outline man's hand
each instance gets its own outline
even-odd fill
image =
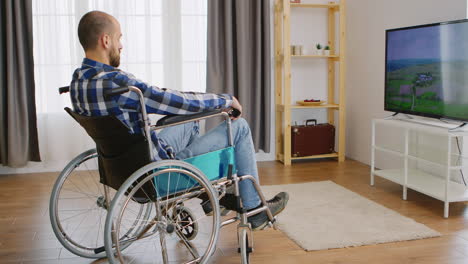
[[[242,114],[242,106],[239,102],[236,97],[233,96],[233,102],[231,106],[233,108],[239,110],[241,114],[239,116],[235,117],[234,118],[232,115],[231,120],[236,120],[240,118]]]

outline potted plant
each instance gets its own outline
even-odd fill
[[[324,50],[324,54],[325,56],[329,56],[330,54],[330,48],[327,44],[327,46],[325,46]]]
[[[316,44],[317,54],[319,55],[323,55],[322,47],[323,46],[319,43]]]

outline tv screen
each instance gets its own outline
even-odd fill
[[[468,19],[448,22],[410,27],[386,30],[386,58],[385,91],[385,110],[390,111],[439,118],[444,118],[468,121]]]

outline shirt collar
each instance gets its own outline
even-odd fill
[[[85,67],[102,68],[106,71],[113,71],[118,70],[118,69],[112,66],[87,58],[84,58],[82,62],[82,66]]]

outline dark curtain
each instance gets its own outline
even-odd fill
[[[32,27],[32,0],[0,0],[0,107],[0,163],[6,166],[14,167],[18,167],[26,165],[28,161],[40,161],[36,117],[35,96]]]
[[[262,149],[266,152],[270,152],[270,124],[271,120],[270,105],[271,86],[270,75],[270,5],[269,0],[208,0],[207,86],[207,92],[214,93],[227,93],[232,94],[238,98],[243,107],[243,116],[250,125],[256,150]]]

